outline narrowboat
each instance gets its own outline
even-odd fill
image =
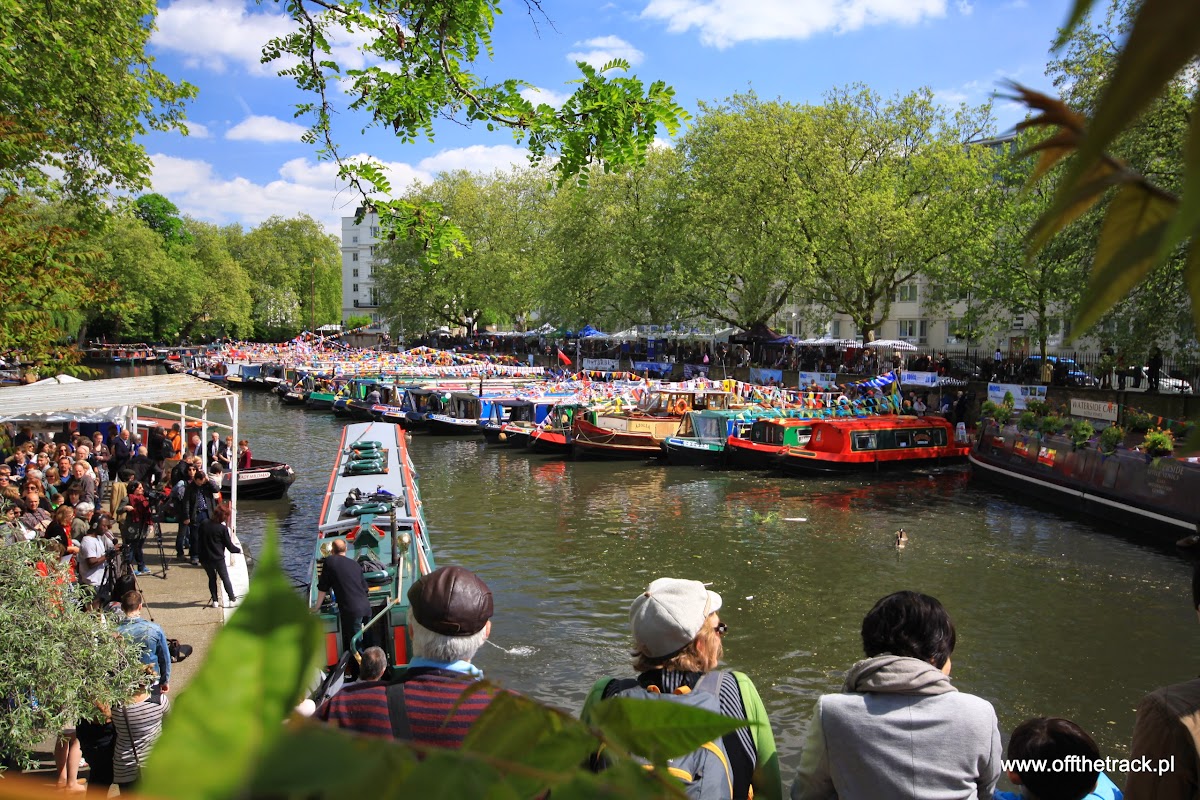
[[[513,444],[508,435],[503,433],[502,428],[506,424],[522,417],[531,418],[533,405],[531,401],[510,397],[505,398],[494,398],[489,402],[484,403],[483,416],[478,423],[487,444],[509,447]]]
[[[254,499],[267,500],[278,499],[284,496],[296,478],[296,473],[288,464],[252,458],[248,469],[241,469],[236,472],[239,499]],[[221,492],[225,496],[231,496],[231,472],[227,471],[222,474]]]
[[[666,461],[671,465],[702,466],[716,468],[723,466],[726,458],[726,447],[728,439],[740,437],[754,422],[752,418],[747,418],[746,413],[732,410],[708,410],[704,411],[690,411],[685,414],[676,434],[665,439],[662,445]]]
[[[1043,499],[1068,511],[1095,516],[1168,544],[1197,530],[1200,523],[1200,463],[1169,456],[1153,458],[1144,453],[1123,449],[1107,455],[1092,447],[1076,447],[1068,437],[1057,435],[1035,437],[988,420],[982,423],[969,457],[973,479],[980,479],[1015,491],[1015,496]]]
[[[734,395],[726,392],[699,389],[665,388],[651,393],[636,407],[629,411],[617,410],[590,410],[584,414],[576,414],[572,431],[572,456],[578,458],[656,458],[661,456],[663,441],[676,433],[685,414],[692,410],[716,410],[729,409]]]
[[[574,417],[583,410],[577,402],[570,403],[561,403],[553,407],[541,424],[531,431],[528,449],[533,452],[550,455],[565,456],[571,453],[571,439]]]
[[[307,408],[315,410],[328,410],[332,409],[333,404],[337,397],[336,389],[326,381],[318,381],[317,385],[309,394],[306,403]]]
[[[438,435],[478,435],[482,432],[479,422],[482,416],[482,403],[480,397],[470,392],[451,392],[441,411],[427,413],[425,427],[428,433]]]
[[[776,468],[788,475],[808,475],[824,473],[855,472],[949,464],[965,461],[970,449],[969,445],[955,443],[953,425],[941,417],[920,417],[886,415],[860,419],[818,420],[813,422],[810,439],[806,445],[784,449],[776,458]]]
[[[761,418],[756,420],[744,437],[731,436],[726,440],[725,457],[725,467],[733,469],[760,470],[774,469],[776,457],[789,447],[802,447],[808,443],[814,420],[799,418]]]
[[[351,423],[344,427],[320,513],[309,590],[309,606],[315,606],[323,561],[331,552],[334,539],[342,539],[347,545],[346,556],[360,563],[368,584],[372,615],[365,627],[355,635],[355,645],[383,647],[391,670],[408,663],[412,642],[406,624],[408,590],[412,583],[435,568],[413,466],[407,448],[403,430],[391,423]],[[351,653],[343,650],[336,596],[327,596],[317,611],[323,634],[323,663],[328,672],[313,698],[318,704],[340,688]]]

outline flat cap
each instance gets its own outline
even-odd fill
[[[492,592],[481,579],[469,570],[459,566],[445,566],[425,575],[410,586],[407,596],[410,607],[417,622],[428,630],[447,636],[471,636],[482,630],[494,612]]]

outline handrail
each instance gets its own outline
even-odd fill
[[[355,633],[351,640],[351,647],[357,652],[357,645],[361,640],[366,631],[374,625],[389,612],[392,607],[400,602],[401,598],[397,597],[391,599],[378,614],[361,627],[359,631]]]

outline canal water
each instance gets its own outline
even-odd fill
[[[947,606],[959,630],[952,674],[959,689],[983,696],[996,706],[1004,735],[1023,719],[1034,715],[1067,716],[1092,732],[1106,755],[1126,754],[1137,700],[1155,686],[1195,677],[1200,660],[1200,629],[1190,608],[1190,569],[1173,554],[979,486],[965,472],[812,480],[641,463],[573,462],[486,446],[482,440],[416,436],[410,441],[437,564],[462,564],[478,572],[495,592],[494,642],[512,652],[485,645],[477,660],[490,678],[546,702],[577,712],[596,677],[629,674],[628,604],[654,577],[671,576],[703,580],[724,598],[726,665],[752,676],[770,712],[787,782],[796,766],[805,724],[818,694],[839,690],[844,670],[861,656],[860,620],[878,598],[900,588],[933,594]],[[268,519],[277,522],[287,568],[298,584],[308,582],[315,522],[343,423],[328,414],[283,406],[271,395],[247,391],[242,393],[241,436],[250,439],[254,456],[291,462],[299,477],[284,501],[240,503],[238,533],[254,548]],[[903,526],[910,538],[904,552],[893,549],[894,532]]]

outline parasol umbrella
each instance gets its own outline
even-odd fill
[[[877,341],[867,342],[864,346],[870,348],[882,348],[905,351],[915,351],[918,349],[915,345],[903,340],[875,340]]]

